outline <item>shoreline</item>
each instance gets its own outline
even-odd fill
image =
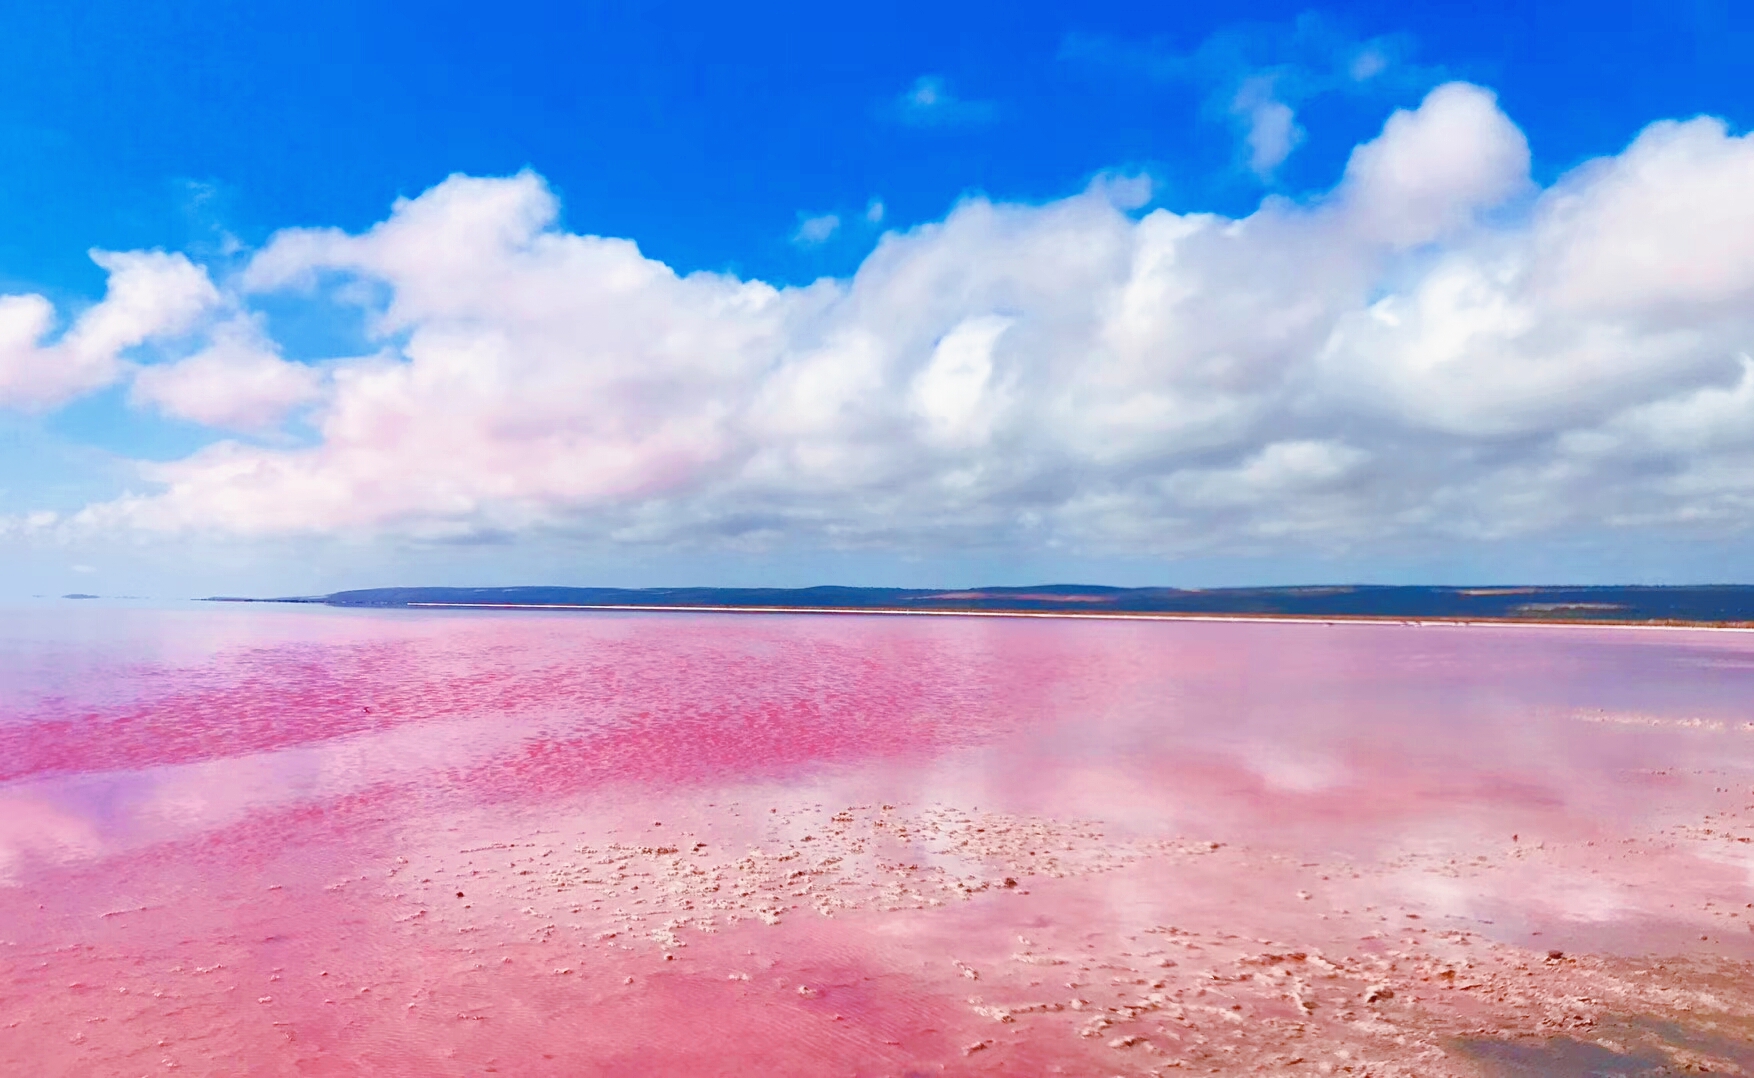
[[[486,610],[752,614],[797,614],[1062,619],[1110,621],[1183,621],[1224,623],[1269,622],[1295,624],[1371,624],[1425,627],[1518,626],[1541,628],[1607,628],[1682,631],[1754,632],[1754,622],[1712,622],[1502,618],[1403,617],[1370,615],[1223,614],[1207,613],[1052,610],[921,609],[885,607],[788,607],[711,605],[492,603],[413,601],[395,606],[369,607],[322,603],[312,604],[348,609],[482,609]],[[242,600],[252,602],[285,602],[289,600]]]

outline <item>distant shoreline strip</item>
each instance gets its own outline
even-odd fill
[[[357,607],[364,609],[425,608],[545,611],[550,610],[623,612],[745,614],[804,614],[1058,619],[1118,621],[1181,621],[1231,623],[1271,622],[1293,624],[1381,624],[1429,627],[1481,625],[1563,629],[1606,628],[1676,631],[1705,631],[1754,633],[1754,626],[1746,623],[1595,621],[1544,619],[1408,617],[1381,615],[1337,615],[1229,614],[1164,612],[909,609],[888,607],[773,607],[700,605],[489,603],[413,601],[389,607]]]

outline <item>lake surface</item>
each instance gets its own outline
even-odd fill
[[[204,604],[157,607],[64,602],[8,609],[0,633],[0,1071],[24,1074],[1153,1074],[1162,1073],[1587,1074],[1754,1068],[1754,633],[1538,627],[836,616],[421,612]]]

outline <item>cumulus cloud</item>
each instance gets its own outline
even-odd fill
[[[1462,225],[1481,210],[1501,204],[1528,184],[1530,153],[1521,131],[1497,108],[1494,96],[1468,84],[1443,85],[1430,93],[1417,111],[1397,110],[1388,121],[1381,137],[1354,150],[1348,162],[1344,182],[1356,231],[1402,248],[1429,242]]]
[[[92,251],[91,256],[109,275],[105,298],[81,314],[57,340],[48,340],[57,322],[54,307],[44,296],[32,294],[0,296],[0,406],[28,410],[46,409],[118,380],[124,375],[123,352],[154,338],[175,336],[191,328],[204,311],[219,301],[219,294],[205,272],[182,255],[151,251],[119,252]]]
[[[993,385],[995,345],[1013,321],[1003,316],[985,315],[964,320],[938,341],[924,367],[910,380],[909,407],[926,422],[922,437],[951,444],[976,444],[988,438],[998,407]]]
[[[321,373],[313,367],[284,360],[253,319],[239,317],[216,327],[204,349],[176,362],[147,366],[136,374],[129,393],[135,404],[150,406],[170,416],[213,427],[262,433],[278,426],[289,411],[318,399],[322,390]]]
[[[886,235],[852,278],[784,288],[714,273],[677,274],[627,241],[561,231],[555,198],[539,177],[450,178],[363,233],[294,229],[276,235],[238,280],[239,297],[339,278],[359,281],[383,354],[336,363],[310,414],[316,440],[296,447],[221,441],[186,459],[148,466],[146,490],[48,525],[276,536],[354,534],[444,538],[552,532],[631,543],[1116,552],[1134,555],[1388,550],[1637,527],[1720,535],[1754,525],[1754,211],[1754,144],[1711,120],[1655,124],[1621,153],[1585,164],[1544,190],[1530,182],[1526,141],[1486,89],[1449,83],[1388,120],[1324,195],[1301,202],[1271,197],[1246,218],[1130,209],[1129,185],[1106,177],[1084,194],[1036,206],[967,199],[941,221]],[[261,361],[213,360],[215,369],[281,370],[262,342]],[[264,417],[310,388],[262,393]]]

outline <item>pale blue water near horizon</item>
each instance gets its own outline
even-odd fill
[[[1519,1027],[1508,978],[1524,955],[1584,955],[1552,961],[1551,999],[1594,1000],[1590,1030],[1669,1005],[1629,996],[1630,964],[1753,961],[1754,633],[1502,626],[345,610],[324,607],[61,601],[11,606],[0,623],[0,998],[21,1018],[0,1041],[0,1058],[33,1073],[138,1073],[169,1060],[202,1073],[369,1073],[388,1051],[405,1073],[742,1073],[814,1073],[830,1057],[850,1073],[1001,1073],[1101,1065],[1144,1074],[1174,1061],[1242,1066],[1193,1001],[1208,990],[1157,968],[1159,1003],[1097,999],[1101,969],[1139,963],[1141,932],[1203,934],[1208,955],[1245,939],[1331,959],[1339,982],[1441,974],[1437,944],[1476,947],[1481,988],[1425,998],[1414,984],[1373,1003],[1317,1003],[1322,987],[1228,990],[1256,1027],[1249,1052],[1287,1037],[1360,1038],[1392,1068],[1429,1049],[1459,1068],[1500,1066],[1455,1047],[1466,1030],[1493,1028],[1492,1044],[1596,1043],[1564,1018]],[[838,1000],[826,1041],[781,1033],[824,1000]],[[695,1049],[660,1049],[680,1029],[728,1039],[710,1064]],[[700,992],[762,992],[755,953],[784,995],[700,1002]],[[542,849],[491,870],[468,851]],[[498,1009],[492,1037],[456,993]],[[836,988],[793,983],[832,959]],[[1608,1038],[1628,1061],[1647,1051],[1623,1032]],[[356,955],[346,998],[327,979]],[[1393,925],[1416,931],[1384,958]]]

